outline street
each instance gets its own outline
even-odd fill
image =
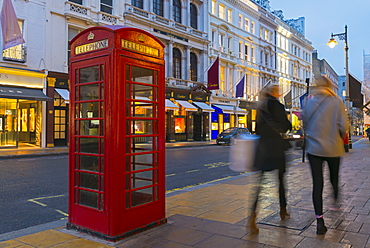
[[[1,169],[0,178],[2,186],[0,192],[1,210],[0,224],[0,234],[9,232],[45,223],[67,218],[68,209],[67,205],[68,199],[67,195],[68,187],[68,156],[52,156],[17,159],[9,159],[1,161]],[[232,171],[228,168],[229,160],[229,146],[221,146],[211,145],[209,146],[172,148],[166,150],[166,190],[169,192],[216,180],[235,176],[241,174]],[[288,164],[302,159],[302,150],[288,150],[287,157]]]

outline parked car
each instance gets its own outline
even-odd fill
[[[231,142],[231,139],[236,137],[241,134],[251,134],[251,132],[246,128],[233,127],[225,130],[217,136],[216,143],[218,145],[229,144],[230,146]]]
[[[301,148],[303,147],[304,139],[304,134],[302,129],[297,129],[299,130],[294,130],[290,131],[287,135],[287,138],[293,143],[293,147],[296,148]]]

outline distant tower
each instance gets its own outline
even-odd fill
[[[370,100],[370,54],[366,54],[364,50],[364,56],[363,65],[364,71],[363,88],[365,96],[365,104],[369,102]],[[370,126],[370,116],[365,114],[364,119],[364,123],[366,126]],[[366,107],[370,109],[370,104]]]

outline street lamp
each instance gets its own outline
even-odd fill
[[[349,87],[349,77],[348,58],[348,49],[349,51],[347,36],[347,25],[345,25],[345,32],[343,33],[333,34],[332,32],[331,37],[331,38],[327,44],[330,48],[333,48],[338,44],[334,38],[334,37],[338,37],[339,39],[344,41],[345,59],[345,64],[346,84],[346,94],[345,99],[346,107],[348,115],[350,127],[348,138],[348,142],[349,148],[352,148],[351,131],[351,121],[350,106]]]

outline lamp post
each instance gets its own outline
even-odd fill
[[[334,48],[338,43],[335,41],[334,37],[338,37],[339,39],[344,41],[345,59],[345,66],[346,84],[346,88],[345,105],[346,107],[349,120],[350,128],[348,136],[348,144],[349,148],[352,148],[351,131],[351,120],[350,105],[349,86],[349,76],[348,57],[348,49],[349,51],[347,36],[347,25],[345,25],[345,32],[343,33],[333,34],[332,32],[331,37],[331,38],[327,44],[330,48]]]

